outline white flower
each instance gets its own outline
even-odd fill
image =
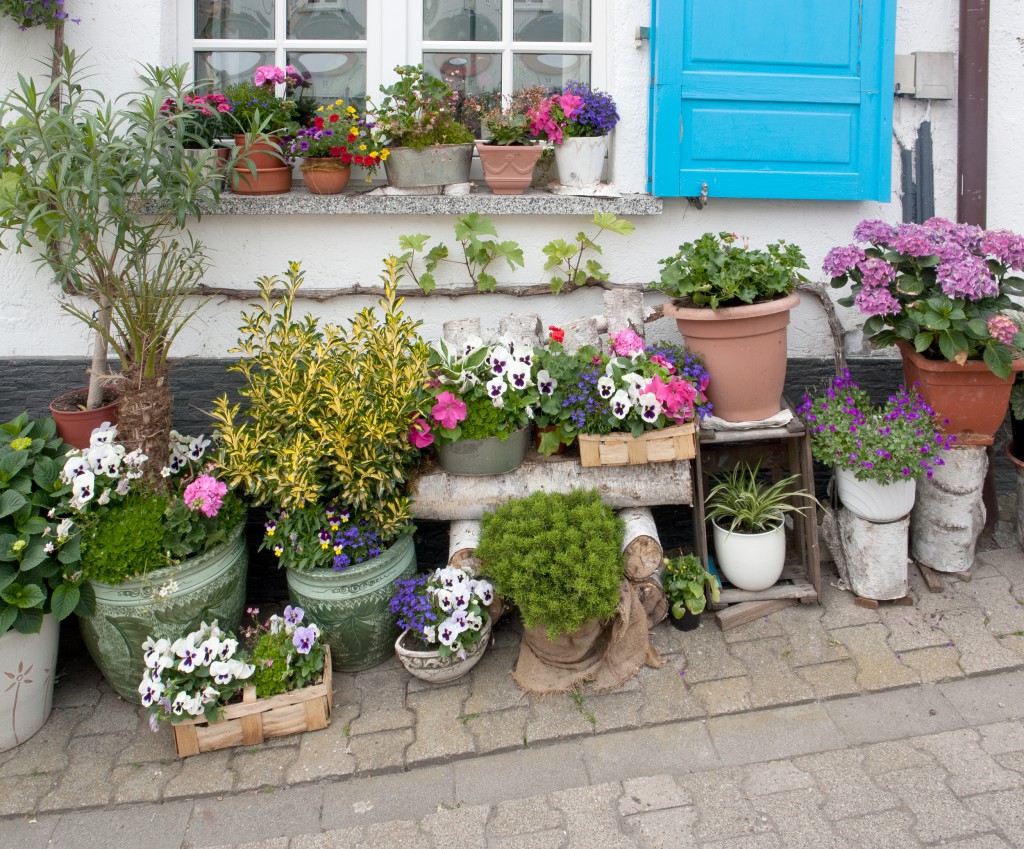
[[[94,448],[101,445],[109,445],[115,441],[117,434],[117,427],[108,422],[103,422],[99,427],[93,430],[90,439],[90,447]]]
[[[67,539],[74,528],[74,524],[71,519],[63,519],[57,526],[56,533],[58,543],[62,543]]]
[[[465,620],[469,630],[478,631],[482,628],[483,622],[483,618],[478,614],[466,611]]]
[[[275,614],[269,619],[269,629],[271,634],[279,634],[284,628],[285,622],[283,618]]]
[[[211,676],[216,683],[220,685],[228,684],[232,679],[231,665],[227,662],[223,661],[215,661],[210,664],[209,671]]]
[[[442,644],[450,647],[458,638],[465,628],[460,628],[459,623],[450,617],[438,626],[438,631],[437,635],[438,639]]]
[[[55,550],[55,545],[51,542],[47,542],[44,547],[45,554],[52,554]]]
[[[471,592],[479,598],[485,605],[489,605],[493,600],[493,587],[490,582],[483,580],[475,580],[470,583]]]
[[[629,396],[624,390],[620,389],[610,398],[610,405],[612,413],[617,419],[621,420],[625,418],[631,410],[632,406]]]
[[[238,647],[238,641],[233,638],[228,638],[221,641],[219,655],[220,659],[226,661],[233,657]]]
[[[437,641],[436,630],[436,626],[432,625],[424,626],[422,634],[424,639],[428,644],[432,644]]]
[[[192,672],[197,666],[200,654],[199,650],[191,641],[191,637],[187,640],[176,642],[175,654],[181,659],[177,667],[179,671],[186,672]]]
[[[72,482],[72,486],[73,496],[70,503],[74,509],[79,509],[92,499],[94,492],[95,477],[93,473],[89,471],[85,471],[75,477]]]
[[[141,698],[141,704],[147,708],[162,697],[165,688],[163,682],[158,678],[152,678],[148,670],[143,676],[142,680],[138,688]]]
[[[450,565],[436,569],[430,579],[439,583],[445,588],[450,590],[468,582],[470,578],[469,574],[464,570]]]
[[[512,356],[509,350],[501,345],[491,350],[487,363],[493,375],[500,377],[506,373],[512,361]]]
[[[162,468],[160,473],[163,478],[168,478],[173,474],[169,466],[166,466]]]
[[[115,490],[118,495],[123,496],[127,495],[130,489],[132,474],[130,473],[119,480]]]
[[[126,476],[130,479],[138,479],[143,475],[142,468],[149,457],[140,450],[135,450],[124,456],[123,461],[126,468]]]
[[[169,579],[166,583],[161,586],[157,591],[157,596],[160,598],[168,598],[173,593],[177,591],[178,587],[177,583],[173,579]]]
[[[249,679],[255,670],[255,666],[235,659],[230,659],[227,663],[230,671],[234,678],[241,680]]]
[[[171,658],[172,650],[170,642],[166,639],[153,640],[151,636],[142,643],[142,649],[144,653],[144,663],[147,668],[159,671],[169,667],[174,664]]]
[[[603,376],[597,380],[597,387],[600,397],[607,400],[607,399],[611,398],[615,391],[615,382],[609,377]]]
[[[551,376],[547,370],[542,369],[538,372],[537,379],[537,384],[540,394],[545,395],[551,395],[558,386],[558,382]]]
[[[623,375],[622,380],[627,386],[629,396],[633,404],[636,404],[642,392],[643,387],[646,385],[649,379],[639,374],[632,373]]]
[[[204,454],[206,449],[210,444],[210,440],[201,435],[192,439],[187,452],[188,457],[195,461],[201,459]]]
[[[171,712],[176,716],[180,716],[185,711],[187,703],[191,703],[191,697],[184,691],[180,691],[175,697],[171,704]]]
[[[509,365],[507,377],[508,383],[515,389],[521,391],[533,385],[530,376],[530,367],[520,362],[514,362]]]
[[[204,713],[204,707],[205,703],[203,697],[197,695],[186,702],[184,707],[186,712],[193,716],[198,716]],[[204,697],[207,691],[204,690],[203,695]],[[215,689],[213,693],[217,693]]]
[[[524,365],[528,368],[532,367],[534,359],[534,353],[533,348],[521,342],[520,345],[516,347],[515,358],[519,363]]]
[[[220,695],[219,691],[215,688],[208,685],[202,692],[200,697],[203,705],[216,701]]]
[[[639,396],[638,401],[638,405],[641,410],[641,416],[647,423],[654,423],[662,413],[662,405],[654,393],[646,393]]]
[[[486,387],[487,393],[495,407],[503,408],[504,404],[503,396],[507,388],[507,385],[503,377],[497,376],[487,382]]]
[[[64,466],[61,474],[62,480],[66,483],[70,483],[78,476],[89,470],[89,465],[87,460],[82,454],[76,454],[69,457]]]
[[[483,346],[483,340],[478,336],[468,336],[462,345],[462,356],[466,357]]]
[[[455,608],[455,592],[451,590],[441,589],[435,590],[435,596],[439,609],[446,613],[450,613]]]
[[[108,487],[103,490],[103,491],[97,499],[96,502],[99,505],[105,505],[110,502],[111,493],[111,489]]]

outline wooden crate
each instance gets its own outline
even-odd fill
[[[254,685],[247,685],[243,691],[243,701],[226,706],[219,720],[212,725],[202,718],[192,718],[172,724],[177,754],[181,757],[242,745],[253,745],[262,743],[267,739],[326,728],[330,722],[333,700],[330,647],[325,644],[324,671],[320,682],[297,690],[262,699],[256,697]]]
[[[627,433],[615,433],[604,435],[591,435],[581,434],[577,436],[582,467],[634,465],[693,459],[696,453],[695,442],[695,423],[689,422],[684,424],[646,432],[637,438]]]

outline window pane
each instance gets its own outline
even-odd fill
[[[590,82],[591,59],[589,55],[551,54],[514,54],[513,59],[513,87],[517,89],[537,84],[554,89],[561,89],[568,80],[575,80],[585,82]]]
[[[489,0],[426,0],[424,7],[424,38],[428,40],[459,41],[496,41],[501,39],[501,14],[500,3]]]
[[[195,34],[196,38],[241,39],[264,39],[273,37],[274,13],[274,0],[195,0]]]
[[[257,66],[274,64],[274,51],[202,52],[196,51],[195,56],[195,76],[197,81],[212,80],[214,90],[223,91],[227,86],[237,82],[251,82]]]
[[[322,39],[361,40],[366,38],[366,0],[288,0],[288,37],[296,39]]]
[[[465,94],[477,94],[501,90],[501,65],[500,54],[495,53],[443,52],[425,52],[423,56],[424,69],[426,73],[444,80],[457,92]]]
[[[514,10],[513,19],[514,39],[518,41],[537,41],[570,42],[591,41],[590,29],[591,19],[590,0],[513,0]]]
[[[340,98],[353,103],[358,109],[363,106],[366,94],[366,55],[360,52],[296,52],[287,54],[288,64],[294,65],[300,72],[307,71],[312,74],[313,86],[311,96],[321,103],[331,102]]]

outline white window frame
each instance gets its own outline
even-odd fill
[[[247,49],[273,52],[275,65],[284,67],[288,49],[315,51],[362,50],[366,55],[366,91],[373,99],[382,85],[396,80],[393,69],[400,65],[421,63],[423,55],[423,0],[367,0],[366,40],[287,40],[282,37],[274,39],[194,39],[194,0],[177,0],[177,45],[179,61],[188,61],[192,74],[194,52]],[[515,42],[515,52],[570,52],[589,53],[591,62],[591,84],[597,88],[607,88],[608,55],[607,44],[607,0],[591,0],[591,42]],[[497,42],[428,42],[428,50],[502,52],[502,87],[511,91],[513,43],[510,37]],[[286,2],[275,0],[275,32],[286,33]],[[511,34],[514,6],[511,0],[503,5],[503,32]]]

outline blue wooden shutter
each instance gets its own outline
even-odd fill
[[[651,126],[649,155],[652,193],[659,196],[697,196],[706,182],[710,197],[776,198],[890,201],[892,87],[896,0],[653,0]]]

